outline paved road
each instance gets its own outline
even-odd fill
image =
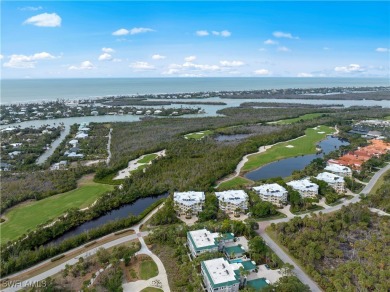
[[[376,182],[386,171],[390,170],[390,164],[387,165],[387,166],[381,169],[377,172],[374,175],[364,188],[361,193],[368,194],[374,186]]]
[[[106,249],[132,240],[137,238],[143,241],[142,237],[148,235],[148,232],[139,232],[139,227],[152,217],[163,205],[162,203],[158,208],[155,209],[136,225],[128,229],[134,229],[135,234],[128,235],[98,246],[71,259],[63,263],[36,276],[32,277],[27,280],[20,282],[15,282],[14,286],[1,290],[5,292],[10,292],[17,291],[24,287],[43,280],[50,276],[54,275],[64,269],[66,264],[72,265],[78,262],[78,257],[88,257],[94,255],[100,247],[106,248]],[[6,277],[10,279],[15,279],[15,277],[20,276],[27,272],[45,265],[51,263],[50,259],[30,268]],[[66,252],[65,254],[70,253],[76,251],[81,251],[84,249],[84,245]],[[115,234],[111,234],[99,239],[100,240],[106,237],[114,235]],[[163,271],[166,275],[165,269]]]
[[[294,266],[294,267],[293,271],[298,278],[299,278],[301,282],[309,286],[312,292],[313,291],[314,292],[321,291],[320,287],[298,266],[296,264],[271,238],[263,231],[261,231],[260,234],[269,247],[276,253],[283,262],[288,263]]]
[[[303,283],[308,285],[313,292],[322,291],[318,285],[297,265],[291,257],[287,254],[265,233],[265,229],[272,223],[276,223],[287,222],[293,218],[281,218],[283,219],[278,219],[259,223],[260,227],[258,233],[264,240],[268,245],[278,256],[282,261],[290,263],[294,266],[294,271],[297,276]],[[371,179],[364,188],[361,193],[369,194],[372,189],[377,181],[386,171],[390,170],[390,164],[389,164],[378,171]],[[330,213],[339,210],[344,206],[354,203],[360,202],[360,196],[355,194],[351,200],[346,200],[342,203],[338,205],[330,207],[326,209],[314,212],[315,213]],[[303,214],[296,217],[302,217],[307,216],[310,214]]]

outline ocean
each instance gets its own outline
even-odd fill
[[[288,78],[270,77],[260,78],[255,78],[104,78],[82,79],[23,79],[18,80],[10,79],[6,79],[0,80],[1,84],[1,104],[34,102],[49,101],[59,99],[80,99],[107,96],[168,93],[176,93],[210,91],[233,91],[267,89],[300,88],[339,87],[384,86],[390,86],[390,81],[386,78]]]

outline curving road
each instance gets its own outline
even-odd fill
[[[312,292],[322,291],[320,287],[306,274],[284,250],[280,248],[278,244],[265,233],[265,229],[273,223],[278,224],[276,223],[287,222],[293,218],[281,218],[283,219],[270,220],[272,221],[259,222],[259,229],[257,233],[262,237],[267,244],[278,256],[282,261],[290,263],[294,266],[294,272],[301,282],[309,286]],[[361,193],[365,194],[369,194],[372,189],[379,178],[386,172],[390,169],[390,164],[381,169],[374,175],[361,192]],[[314,213],[330,213],[339,210],[344,206],[351,204],[356,203],[360,201],[360,196],[356,194],[351,200],[347,200],[340,204],[335,206],[330,207],[326,209],[313,212]],[[310,216],[310,214],[301,214],[293,217],[299,217]]]
[[[144,242],[142,237],[148,235],[148,232],[139,232],[139,227],[153,216],[164,204],[162,204],[152,211],[137,224],[129,229],[134,229],[135,234],[128,235],[97,246],[92,249],[82,253],[71,259],[63,263],[40,274],[23,281],[18,281],[17,278],[23,278],[23,275],[35,269],[44,267],[46,265],[51,264],[50,259],[43,262],[30,268],[6,277],[9,281],[14,281],[12,286],[1,290],[5,292],[12,292],[20,290],[45,279],[48,277],[60,272],[65,268],[65,265],[72,265],[78,262],[79,257],[85,258],[94,255],[101,246],[106,249],[138,238],[140,240],[142,248],[139,252],[144,251],[154,259],[158,256],[151,256],[152,252],[148,249]],[[161,268],[160,264],[156,262],[159,268],[159,277],[161,272],[163,279],[165,274],[166,283],[168,283],[166,277],[166,272],[164,267]],[[84,250],[84,245],[68,251],[64,255],[71,253]],[[113,233],[98,239],[99,240],[115,235]]]
[[[29,284],[40,281],[61,271],[67,264],[71,265],[76,263],[79,257],[87,257],[96,253],[97,249],[101,247],[108,248],[118,245],[137,238],[140,240],[142,247],[139,253],[145,253],[151,256],[155,261],[159,270],[159,275],[155,278],[160,280],[165,291],[170,291],[165,269],[160,259],[147,248],[142,237],[147,235],[149,232],[139,232],[140,226],[150,219],[163,205],[163,204],[150,213],[136,225],[128,229],[133,229],[136,233],[116,239],[104,244],[102,244],[67,261],[36,276],[30,278],[24,281],[16,281],[16,277],[23,278],[23,275],[30,271],[44,266],[51,263],[50,259],[30,268],[7,277],[6,279],[15,280],[14,286],[1,290],[6,292],[17,291]],[[273,223],[287,222],[293,218],[282,218],[263,222],[259,222],[260,227],[258,233],[265,241],[268,245],[284,262],[288,262],[294,266],[294,271],[297,276],[303,283],[308,285],[313,292],[321,291],[320,287],[295,263],[293,259],[278,246],[265,232],[265,228]],[[371,179],[364,188],[361,193],[368,194],[374,186],[377,181],[386,171],[390,170],[390,163],[387,166],[379,170]],[[344,206],[361,201],[359,195],[355,195],[351,200],[347,200],[340,204],[326,209],[314,212],[315,213],[328,213],[340,210]],[[81,251],[85,248],[81,246],[67,252],[66,253]],[[125,291],[130,291],[133,286],[124,285]],[[309,214],[296,215],[300,217],[309,216]],[[97,240],[101,240],[114,234],[111,234]],[[139,283],[143,286],[147,284]]]

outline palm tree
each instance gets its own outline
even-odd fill
[[[240,288],[242,288],[246,286],[247,278],[248,274],[249,276],[249,271],[246,270],[242,267],[239,268],[240,280]]]

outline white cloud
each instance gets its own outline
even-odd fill
[[[166,56],[161,55],[157,54],[153,54],[155,55],[152,55],[152,59],[155,60],[161,60],[166,58]]]
[[[147,62],[138,61],[129,65],[129,67],[135,69],[137,71],[151,70],[155,69],[155,67]]]
[[[26,55],[18,55],[14,54],[10,56],[10,58],[8,62],[4,63],[3,67],[16,68],[22,69],[31,68],[35,68],[35,64],[40,60],[48,60],[56,58],[52,55],[46,52],[40,52],[42,53],[37,53],[33,55],[28,56]]]
[[[1,61],[4,57],[1,53],[0,55],[0,59]]]
[[[205,30],[199,30],[195,32],[196,35],[201,37],[206,36],[210,35],[209,34],[209,32]]]
[[[180,73],[180,70],[179,69],[171,68],[166,71],[162,72],[163,75],[172,75]]]
[[[259,70],[255,70],[254,73],[254,74],[259,75],[266,76],[264,75],[269,75],[270,73],[270,71],[266,69],[257,69]]]
[[[99,62],[100,61],[108,61],[112,60],[112,55],[111,55],[107,53],[104,53],[102,54],[98,57]]]
[[[245,65],[245,63],[241,61],[229,61],[223,60],[225,61],[220,61],[220,65],[223,67],[237,67]]]
[[[61,26],[61,22],[62,20],[60,16],[55,13],[50,13],[52,14],[47,13],[43,13],[29,18],[23,23],[26,24],[31,24],[40,27],[57,27]]]
[[[390,52],[390,49],[388,48],[384,48],[380,47],[375,50],[377,52]]]
[[[115,50],[111,48],[107,48],[103,47],[102,50],[104,53],[114,53],[115,51]]]
[[[112,35],[119,36],[121,36],[129,34],[129,30],[122,28],[112,33]]]
[[[144,33],[151,32],[152,32],[156,31],[150,28],[146,28],[140,27],[138,28],[133,28],[130,30],[130,34],[132,35]]]
[[[299,37],[296,37],[294,36],[290,33],[283,32],[279,31],[275,31],[274,33],[273,31],[273,36],[277,38],[284,38],[295,39],[299,39]]]
[[[28,7],[22,7],[18,9],[21,11],[36,11],[41,10],[44,8],[41,6],[34,7],[30,6],[26,6]]]
[[[313,77],[313,74],[307,73],[299,73],[298,72],[297,77]]]
[[[211,31],[211,34],[215,36],[228,37],[232,36],[231,35],[231,32],[227,30],[222,30],[224,31]],[[205,30],[199,30],[195,32],[196,35],[201,37],[208,36],[210,35],[209,31]]]
[[[231,32],[227,30],[224,30],[219,32],[217,31],[212,31],[212,34],[216,36],[226,37],[230,37],[231,36]]]
[[[269,39],[265,41],[264,40],[264,44],[269,45],[274,45],[278,44],[278,42],[274,40],[270,39]]]
[[[196,60],[196,56],[192,55],[192,56],[185,57],[184,60],[187,62],[191,62],[195,60]]]
[[[123,59],[115,58],[111,60],[114,62],[122,62],[122,60]]]
[[[335,66],[334,71],[344,73],[349,73],[362,72],[366,71],[358,64],[351,64],[347,66],[342,66],[336,67]]]
[[[277,50],[281,52],[287,52],[292,51],[290,49],[284,46],[280,47],[279,46]]]
[[[323,47],[323,50],[330,50],[330,48],[328,47]]]
[[[128,35],[128,34],[132,35],[144,33],[151,32],[152,32],[156,31],[150,28],[146,28],[140,27],[139,28],[135,27],[130,30],[128,30],[124,28],[122,28],[112,33],[112,35],[119,36]]]
[[[90,70],[96,68],[93,64],[92,62],[88,61],[85,61],[81,62],[79,66],[73,66],[73,65],[68,68],[70,70]]]

